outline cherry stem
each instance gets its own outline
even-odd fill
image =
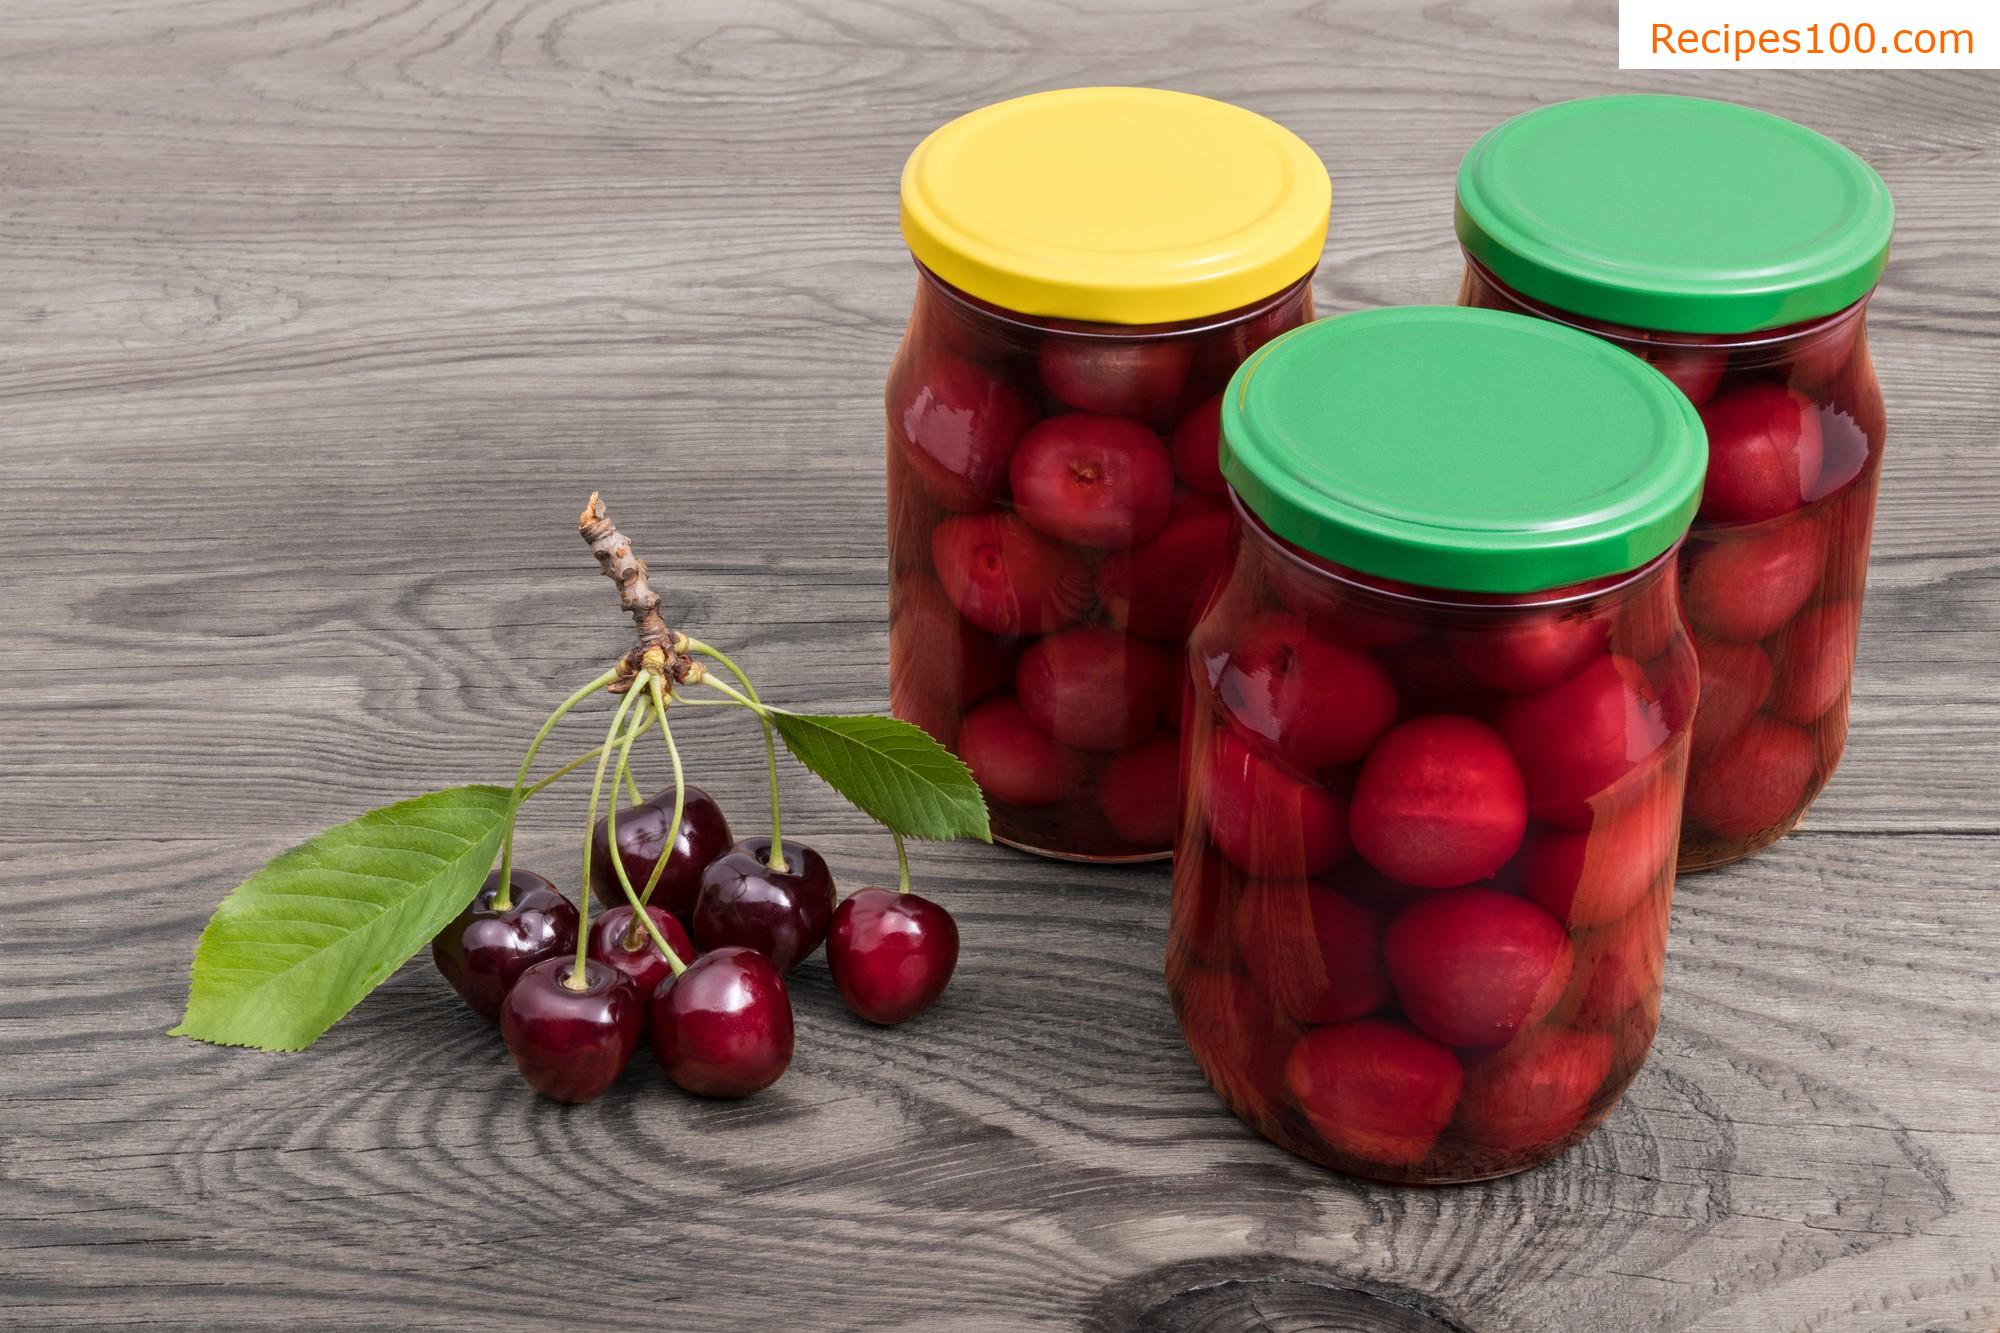
[[[516,819],[520,806],[531,792],[524,791],[524,785],[539,749],[563,717],[586,699],[618,679],[619,671],[613,668],[569,696],[547,717],[528,748],[514,782],[508,810],[508,823],[503,848],[499,879],[492,905],[498,912],[511,909],[511,873]]]
[[[523,800],[540,792],[598,756],[607,747],[599,745],[569,761],[555,771],[531,784],[522,791]],[[655,719],[654,715],[649,709],[641,722],[635,725],[634,735],[643,735],[651,728]],[[719,705],[727,703],[719,700],[714,702]]]
[[[737,678],[759,719],[766,751],[771,803],[771,835],[768,867],[780,873],[787,873],[789,868],[784,855],[780,815],[779,778],[773,730],[763,709],[757,692],[748,675],[726,654],[698,640],[689,638],[685,641],[690,650],[718,662]]]
[[[633,889],[628,873],[616,848],[616,799],[607,811],[607,832],[615,874],[620,886],[633,910],[633,924],[628,930],[626,948],[636,948],[642,930],[649,935],[674,974],[679,976],[687,967],[658,930],[646,908],[645,899]],[[620,748],[618,766],[621,772],[629,774],[630,750],[641,729],[636,725],[624,734]],[[667,855],[658,862],[645,891],[650,894],[659,876],[659,868],[670,858],[674,839],[669,842]],[[658,679],[643,673],[634,682],[635,693],[649,685],[657,689]]]
[[[636,807],[642,803],[643,799],[632,772],[629,766],[622,768],[624,785],[628,795],[630,806]]]
[[[649,902],[680,839],[681,822],[685,812],[685,784],[682,762],[667,719],[667,712],[660,680],[656,675],[649,683],[649,694],[669,753],[674,782],[675,798],[671,821],[668,825],[663,853],[656,862],[637,900],[642,909]],[[614,856],[620,875],[624,875],[622,859]]]
[[[908,894],[911,890],[911,878],[904,837],[894,829],[889,829],[894,842],[897,856],[899,876],[899,894]]]
[[[652,673],[642,670],[633,680],[635,688],[627,690],[614,713],[599,757],[590,799],[583,843],[583,872],[579,882],[581,887],[577,947],[575,965],[563,984],[573,991],[585,990],[588,986],[586,969],[591,895],[590,882],[590,864],[594,827],[612,747],[620,738],[621,727],[627,711],[639,697]],[[607,830],[612,862],[623,878],[622,860],[617,853],[615,822],[616,800],[614,789],[614,798],[607,814]],[[630,738],[626,738],[626,747],[629,751]]]

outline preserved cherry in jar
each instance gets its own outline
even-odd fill
[[[1698,501],[1706,454],[1699,415],[1662,374],[1591,337],[1544,321],[1463,308],[1404,308],[1339,316],[1288,334],[1249,359],[1233,379],[1221,419],[1221,467],[1237,517],[1227,572],[1190,635],[1181,741],[1183,793],[1167,959],[1168,985],[1187,1043],[1215,1090],[1257,1131],[1306,1158],[1354,1175],[1412,1183],[1462,1182],[1524,1170],[1561,1152],[1605,1118],[1643,1061],[1655,1033],[1696,693],[1695,649],[1677,609],[1676,554]]]
[[[1886,260],[1894,214],[1884,183],[1852,152],[1801,126],[1742,106],[1682,97],[1616,96],[1563,103],[1529,112],[1488,132],[1465,157],[1458,180],[1458,234],[1468,257],[1461,304],[1526,314],[1588,331],[1660,368],[1702,413],[1711,457],[1699,511],[1680,561],[1683,608],[1693,631],[1703,680],[1691,751],[1680,869],[1720,866],[1764,847],[1793,829],[1829,778],[1842,753],[1885,426],[1883,402],[1868,352],[1864,310]]]
[[[1232,521],[1217,458],[1221,394],[1236,366],[1260,345],[1311,318],[1310,282],[1326,233],[1331,188],[1320,160],[1291,132],[1242,108],[1160,89],[1094,88],[1038,94],[978,110],[935,131],[911,156],[902,181],[902,228],[918,265],[917,303],[887,383],[892,710],[955,750],[984,788],[996,838],[1029,850],[1084,860],[1140,860],[1171,854],[1184,638],[1223,569]]]

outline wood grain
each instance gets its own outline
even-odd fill
[[[2000,350],[2000,80],[1990,73],[1620,75],[1609,3],[886,3],[879,0],[345,0],[13,0],[0,45],[0,976],[0,1322],[20,1325],[558,1326],[582,1299],[605,1323],[767,1327],[1810,1331],[2000,1329],[2000,918],[1994,910],[2000,734],[1995,356]],[[671,618],[746,656],[776,700],[880,707],[886,688],[879,388],[912,291],[893,195],[902,155],[937,122],[999,96],[1082,82],[1151,82],[1222,96],[1281,118],[1323,153],[1336,179],[1336,226],[1316,287],[1321,310],[1452,297],[1459,263],[1450,232],[1451,168],[1480,129],[1535,102],[1642,86],[1729,96],[1791,115],[1853,144],[1897,194],[1898,245],[1873,315],[1891,427],[1848,758],[1801,833],[1748,864],[1683,882],[1657,1051],[1606,1128],[1552,1167],[1475,1188],[1394,1191],[1329,1176],[1261,1142],[1220,1109],[1181,1047],[1160,985],[1165,872],[1079,869],[974,846],[924,849],[918,870],[958,911],[969,945],[959,979],[932,1016],[888,1035],[847,1019],[817,962],[799,977],[799,1061],[773,1093],[737,1107],[694,1104],[639,1068],[601,1105],[565,1110],[526,1095],[493,1034],[413,964],[305,1056],[262,1056],[169,1041],[194,937],[213,902],[268,854],[385,798],[504,773],[547,704],[621,642],[615,606],[572,531],[583,497],[599,488],[652,563]],[[886,844],[802,776],[791,820],[851,887],[892,873]],[[718,721],[689,740],[700,781],[746,811],[758,804],[757,749]],[[558,798],[529,819],[530,860],[562,867],[579,813]]]

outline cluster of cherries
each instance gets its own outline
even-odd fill
[[[1693,658],[1677,620],[1669,554],[1637,573],[1483,607],[1423,602],[1418,591],[1336,575],[1247,519],[1238,565],[1193,634],[1198,683],[1185,725],[1189,746],[1168,958],[1168,983],[1190,1046],[1213,1085],[1246,1121],[1295,1151],[1350,1173],[1404,1181],[1466,1180],[1516,1170],[1547,1158],[1598,1123],[1642,1062],[1656,1026],[1694,682]]]
[[[1681,865],[1687,870],[1731,861],[1787,832],[1829,779],[1842,751],[1884,426],[1883,406],[1865,341],[1859,306],[1820,321],[1739,338],[1650,335],[1628,327],[1572,321],[1644,357],[1672,380],[1699,410],[1709,438],[1709,466],[1699,513],[1681,557],[1681,597],[1699,658],[1701,691],[1688,774]],[[1462,296],[1470,304],[1520,310],[1525,302],[1475,267]]]
[[[585,924],[576,905],[541,874],[511,868],[505,894],[496,870],[474,900],[432,943],[435,965],[474,1011],[497,1023],[520,1072],[536,1090],[564,1102],[588,1102],[604,1093],[625,1069],[644,1033],[662,1069],[677,1085],[699,1096],[740,1099],[775,1083],[789,1065],[794,1049],[793,1011],[783,977],[824,945],[836,989],[852,1012],[876,1024],[898,1024],[928,1009],[949,983],[958,955],[957,925],[945,907],[909,891],[906,862],[901,891],[870,886],[839,900],[826,862],[807,845],[765,837],[735,841],[720,806],[699,787],[687,786],[677,829],[672,788],[616,813],[592,829],[587,890],[606,908]],[[624,889],[652,883],[658,900],[643,902],[644,922]]]
[[[1221,569],[1230,519],[1218,463],[1220,394],[1233,370],[1254,348],[1310,317],[1310,288],[1304,281],[1255,309],[1194,325],[1106,331],[1103,326],[1029,325],[957,293],[925,274],[913,321],[887,387],[892,570],[891,694],[894,711],[958,752],[992,804],[995,834],[1022,847],[1093,858],[1158,856],[1172,848],[1183,643]]]

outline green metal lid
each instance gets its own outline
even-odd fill
[[[1509,313],[1454,307],[1401,307],[1351,313],[1306,325],[1263,346],[1232,377],[1222,408],[1221,470],[1246,505],[1277,535],[1321,557],[1373,576],[1468,592],[1520,594],[1636,569],[1680,540],[1696,510],[1707,461],[1707,440],[1697,412],[1663,375],[1635,355],[1565,326]]]
[[[1458,174],[1456,228],[1465,250],[1516,292],[1565,311],[1653,330],[1717,334],[1751,332],[1830,314],[1862,298],[1874,287],[1887,260],[1894,208],[1882,178],[1853,152],[1812,130],[1759,110],[1714,100],[1658,95],[1629,95],[1573,100],[1523,113],[1485,133],[1465,155]]]

